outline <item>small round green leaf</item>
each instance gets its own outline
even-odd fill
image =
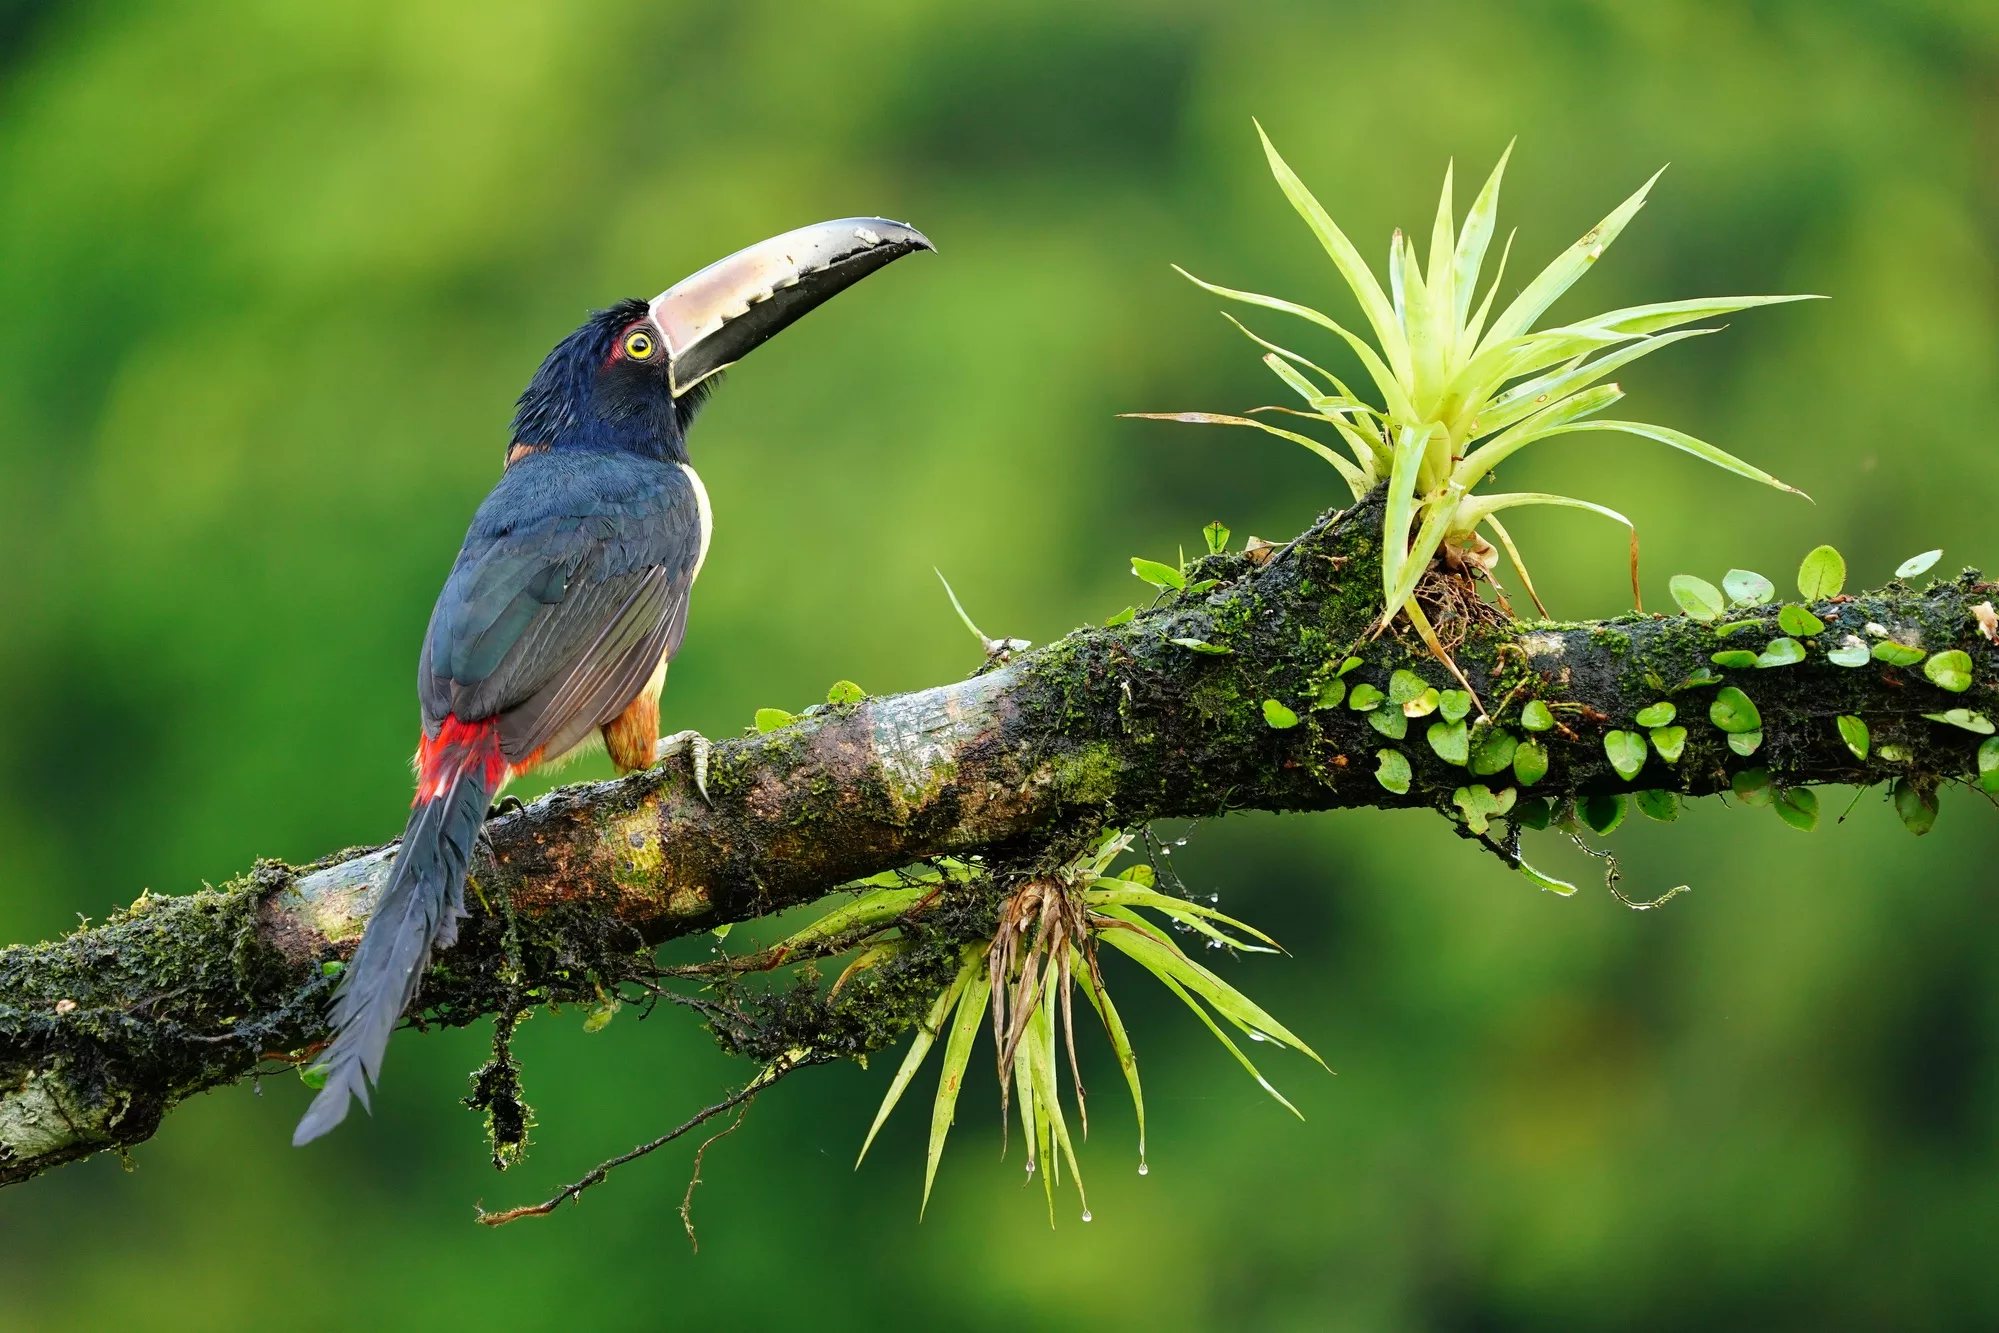
[[[1335,677],[1320,684],[1312,706],[1316,709],[1327,709],[1336,707],[1344,700],[1348,687],[1343,679]]]
[[[1381,708],[1370,711],[1366,714],[1370,724],[1377,732],[1391,739],[1401,740],[1407,737],[1409,718],[1401,709],[1389,708]]]
[[[1714,725],[1725,732],[1742,733],[1759,730],[1762,724],[1760,714],[1755,704],[1736,686],[1722,686],[1710,707],[1710,719]]]
[[[1402,754],[1392,749],[1385,748],[1378,751],[1377,780],[1384,789],[1396,794],[1406,794],[1410,789],[1412,772],[1409,762]]]
[[[1811,832],[1816,828],[1819,816],[1819,804],[1816,794],[1809,788],[1797,787],[1780,790],[1773,804],[1777,814],[1786,824],[1800,831]]]
[[[1538,741],[1528,740],[1519,743],[1515,750],[1512,765],[1515,779],[1523,785],[1533,785],[1546,775],[1549,765],[1547,750]]]
[[[857,684],[848,680],[841,680],[834,683],[829,689],[826,699],[827,704],[840,705],[859,703],[867,697],[866,692]]]
[[[1870,734],[1866,723],[1861,718],[1851,715],[1841,715],[1835,720],[1842,739],[1857,759],[1866,760],[1870,749]]]
[[[1999,736],[1994,736],[1982,742],[1977,752],[1980,787],[1989,793],[1999,792]]]
[[[1917,784],[1908,778],[1897,779],[1893,791],[1893,803],[1899,817],[1913,835],[1922,836],[1931,831],[1937,818],[1939,807],[1935,792]]]
[[[1579,802],[1577,812],[1583,823],[1600,835],[1607,835],[1616,829],[1624,820],[1628,806],[1626,798],[1619,794],[1589,796]]]
[[[1911,578],[1919,576],[1934,566],[1942,554],[1942,549],[1938,548],[1911,557],[1898,566],[1895,573],[1898,578]]]
[[[1276,699],[1267,699],[1262,702],[1262,712],[1267,724],[1274,729],[1289,729],[1297,726],[1300,720],[1294,711]]]
[[[328,1080],[330,1070],[326,1065],[318,1064],[308,1066],[301,1064],[298,1068],[299,1079],[310,1089],[317,1090],[323,1088]]]
[[[1389,702],[1398,705],[1402,705],[1418,698],[1431,688],[1422,677],[1407,669],[1396,669],[1391,676],[1388,693]]]
[[[1807,609],[1794,605],[1786,605],[1779,611],[1779,626],[1786,634],[1802,638],[1814,636],[1825,630],[1825,623]]]
[[[1828,545],[1822,545],[1809,552],[1800,566],[1798,584],[1801,595],[1808,601],[1817,601],[1838,595],[1843,588],[1846,572],[1844,559],[1837,550]]]
[[[1662,701],[1649,706],[1639,711],[1634,718],[1638,726],[1648,728],[1665,726],[1673,721],[1677,713],[1676,705]]]
[[[1472,704],[1472,697],[1468,692],[1461,690],[1444,690],[1440,696],[1439,707],[1443,717],[1447,720],[1456,721],[1463,719],[1468,715]]]
[[[1710,621],[1717,620],[1725,608],[1723,594],[1710,583],[1693,575],[1674,575],[1669,582],[1669,589],[1674,599],[1686,614],[1695,620]]]
[[[1865,642],[1856,635],[1848,634],[1842,638],[1840,645],[1829,652],[1828,657],[1833,664],[1843,667],[1854,668],[1865,666],[1870,659],[1870,652]]]
[[[1478,734],[1473,745],[1470,766],[1473,773],[1481,776],[1495,774],[1508,769],[1513,765],[1518,746],[1514,738],[1504,730],[1489,727]]]
[[[1684,726],[1675,725],[1653,728],[1650,732],[1650,740],[1664,762],[1671,764],[1677,763],[1682,755],[1688,731]]]
[[[1932,655],[1924,664],[1924,673],[1931,682],[1948,691],[1962,693],[1972,685],[1972,662],[1968,654],[1958,648]]]
[[[1464,766],[1468,763],[1469,755],[1468,729],[1464,721],[1450,722],[1437,721],[1431,724],[1426,733],[1429,744],[1438,757],[1453,765]]]
[[[1605,735],[1603,743],[1605,752],[1614,770],[1627,781],[1634,779],[1645,765],[1648,755],[1646,739],[1641,734],[1620,730],[1612,730]]]
[[[1226,551],[1231,531],[1217,519],[1201,529],[1206,542],[1207,549],[1210,554],[1220,554]]]
[[[1744,650],[1725,650],[1711,655],[1711,659],[1715,664],[1725,668],[1740,669],[1755,668],[1759,662],[1758,654]]]
[[[1707,667],[1700,667],[1670,691],[1676,693],[1720,683],[1723,677]]]
[[[1714,632],[1717,638],[1724,638],[1744,629],[1762,627],[1766,623],[1759,619],[1744,619],[1730,622],[1716,626]]]
[[[1775,595],[1775,585],[1762,575],[1741,569],[1732,569],[1724,576],[1723,587],[1732,601],[1738,605],[1762,605],[1768,603]]]
[[[1890,639],[1882,639],[1873,646],[1872,653],[1873,658],[1892,666],[1909,666],[1923,660],[1925,654],[1922,649],[1902,644]]]
[[[1941,713],[1923,714],[1926,719],[1958,727],[1982,735],[1990,735],[1994,733],[1994,724],[1982,713],[1965,709],[1952,709]]]
[[[754,725],[759,733],[767,733],[784,726],[795,720],[794,716],[785,710],[773,708],[759,708],[754,715]]]
[[[1363,682],[1353,686],[1348,696],[1347,705],[1353,711],[1369,711],[1379,707],[1385,697],[1380,689],[1369,683]]]
[[[1892,742],[1885,742],[1876,748],[1876,755],[1884,762],[1904,764],[1913,762],[1913,753],[1907,746]]]
[[[1805,650],[1797,640],[1787,637],[1780,637],[1769,642],[1756,660],[1756,667],[1763,668],[1781,667],[1801,662],[1805,659]]]
[[[1746,757],[1754,754],[1761,745],[1764,737],[1761,730],[1747,732],[1729,733],[1728,740],[1729,748],[1737,754]]]
[[[1551,710],[1544,701],[1537,699],[1528,701],[1523,707],[1520,722],[1523,728],[1531,732],[1544,732],[1554,727],[1555,721]]]
[[[1775,787],[1767,768],[1758,767],[1737,772],[1731,779],[1731,789],[1739,801],[1746,806],[1757,807],[1770,805],[1775,800]]]
[[[1213,655],[1232,655],[1232,649],[1226,646],[1213,644],[1196,638],[1186,637],[1177,637],[1170,640],[1174,644],[1196,652]]]
[[[1437,711],[1440,704],[1440,693],[1434,688],[1426,688],[1420,695],[1401,703],[1401,712],[1406,716],[1412,718],[1427,716]]]
[[[1159,587],[1177,590],[1185,589],[1186,581],[1184,576],[1177,568],[1155,561],[1135,556],[1131,560],[1132,572],[1144,581]]]
[[[1526,798],[1519,801],[1511,817],[1516,826],[1537,831],[1546,829],[1550,823],[1551,807],[1549,802],[1542,798]]]
[[[1136,608],[1128,606],[1108,619],[1104,623],[1105,627],[1115,627],[1129,623],[1135,618]]]
[[[1343,676],[1363,664],[1363,659],[1356,656],[1349,656],[1342,661],[1335,674],[1339,676]]]
[[[1474,833],[1483,834],[1488,830],[1488,819],[1501,813],[1498,802],[1492,792],[1481,783],[1465,787],[1459,787],[1453,794],[1453,802],[1463,813],[1468,827]]]
[[[1680,811],[1679,795],[1675,792],[1663,790],[1651,790],[1637,793],[1635,799],[1638,810],[1647,818],[1660,822],[1673,822],[1679,817]]]

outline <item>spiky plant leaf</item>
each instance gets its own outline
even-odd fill
[[[1126,418],[1164,420],[1187,423],[1250,427],[1303,446],[1334,466],[1346,480],[1355,498],[1361,498],[1372,486],[1371,478],[1327,446],[1312,438],[1249,418],[1222,414],[1195,412],[1176,413],[1138,413],[1120,414]]]
[[[1404,614],[1436,655],[1450,661],[1415,601],[1416,590],[1440,550],[1479,550],[1476,528],[1491,524],[1491,508],[1463,501],[1491,470],[1529,443],[1588,428],[1622,432],[1665,443],[1745,478],[1786,490],[1796,489],[1707,443],[1666,427],[1582,420],[1616,400],[1616,387],[1593,387],[1624,366],[1675,343],[1719,330],[1683,325],[1748,309],[1810,298],[1786,295],[1695,298],[1625,307],[1538,331],[1532,326],[1614,243],[1645,203],[1657,174],[1548,265],[1488,322],[1513,238],[1475,311],[1471,307],[1496,223],[1498,197],[1511,145],[1490,174],[1459,229],[1452,222],[1452,171],[1448,169],[1423,262],[1417,245],[1397,231],[1390,240],[1386,290],[1358,251],[1258,126],[1267,159],[1281,190],[1310,228],[1357,300],[1375,338],[1372,343],[1320,311],[1282,299],[1191,279],[1217,296],[1306,319],[1347,342],[1367,370],[1382,404],[1375,408],[1308,360],[1245,329],[1269,353],[1271,369],[1352,449],[1358,462],[1337,464],[1346,483],[1388,481],[1382,565],[1383,625]],[[1524,562],[1502,527],[1492,529],[1531,594]],[[1338,393],[1324,392],[1302,373],[1308,368]]]
[[[1232,948],[1245,951],[1271,953],[1280,952],[1275,940],[1254,927],[1212,908],[1119,879],[1104,877],[1097,879],[1085,897],[1092,906],[1143,906],[1159,911]],[[1236,928],[1263,941],[1267,947],[1247,944],[1209,926],[1209,921],[1217,921]]]
[[[1072,949],[1071,969],[1089,1002],[1098,1014],[1127,1083],[1136,1116],[1139,1153],[1142,1168],[1145,1161],[1145,1117],[1142,1089],[1134,1051],[1125,1028],[1110,996],[1097,982],[1094,971],[1079,950]]]
[[[972,1050],[985,1013],[990,984],[984,957],[980,955],[967,960],[966,971],[972,973],[961,992],[941,1063],[939,1084],[934,1102],[926,1158],[925,1182],[919,1218],[927,1207],[939,1161],[955,1115],[955,1107]]]
[[[909,1049],[880,1106],[856,1160],[857,1171],[880,1129],[927,1056],[947,1017],[959,1000],[975,969],[975,964],[969,962],[937,998],[928,1014],[918,1026]]]
[[[1188,956],[1174,943],[1127,908],[1104,908],[1105,915],[1118,918],[1133,928],[1127,930],[1107,929],[1100,937],[1163,978],[1169,977],[1196,993],[1241,1030],[1300,1051],[1325,1068],[1325,1062],[1308,1045],[1233,986]]]

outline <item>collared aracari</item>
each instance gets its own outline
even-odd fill
[[[594,314],[549,353],[518,402],[503,475],[477,512],[433,611],[417,668],[422,724],[413,810],[367,930],[339,982],[331,1010],[334,1038],[319,1060],[327,1080],[294,1132],[295,1145],[323,1136],[346,1118],[350,1095],[367,1104],[392,1030],[413,997],[432,950],[456,941],[469,860],[495,795],[515,776],[559,760],[600,735],[613,763],[623,772],[647,767],[684,740],[704,798],[707,743],[689,731],[658,744],[659,700],[668,665],[683,641],[691,589],[707,553],[712,527],[708,496],[685,450],[688,426],[718,373],[816,306],[902,255],[935,247],[912,227],[877,217],[819,223],[760,242],[702,270],[649,301],[628,300]]]

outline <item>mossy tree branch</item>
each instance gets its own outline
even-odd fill
[[[1393,635],[1367,640],[1379,592],[1379,503],[1326,517],[1268,563],[1211,555],[1187,572],[1191,588],[1115,628],[1088,628],[951,686],[818,709],[783,729],[715,745],[707,806],[677,759],[623,780],[565,788],[489,824],[490,849],[474,865],[476,919],[425,978],[419,1021],[458,1024],[532,1004],[590,999],[648,971],[650,950],[666,940],[805,903],[857,878],[944,854],[1016,865],[1074,850],[1102,828],[1235,811],[1424,806],[1455,816],[1452,793],[1474,780],[1424,741],[1425,718],[1392,742],[1349,706],[1314,709],[1320,689],[1350,650],[1364,661],[1343,679],[1385,688],[1398,667],[1453,684],[1421,647]],[[1529,699],[1558,703],[1559,728],[1544,733],[1550,770],[1530,791],[1561,801],[1643,789],[1715,794],[1746,768],[1766,768],[1778,785],[1907,783],[1922,791],[1977,776],[1977,734],[1924,718],[1954,708],[1999,713],[1994,653],[1974,610],[1992,589],[1970,573],[1920,592],[1901,585],[1813,605],[1827,628],[1797,665],[1723,673],[1761,709],[1765,737],[1753,757],[1738,756],[1708,718],[1714,685],[1662,692],[1710,667],[1710,654],[1774,638],[1775,624],[1718,638],[1716,627],[1675,615],[1470,628],[1455,656],[1497,725],[1514,728]],[[106,922],[61,940],[0,951],[0,1184],[17,1183],[67,1161],[145,1141],[177,1102],[309,1050],[324,1037],[325,966],[352,951],[394,848],[351,850],[301,868],[266,861],[219,891],[141,899]],[[916,951],[906,965],[847,993],[848,1026],[817,1053],[824,1058],[888,1041],[953,964]],[[1914,667],[1832,665],[1826,648],[1871,624],[1928,653],[1962,649],[1974,664],[1968,691],[1946,692]],[[1653,754],[1633,782],[1614,772],[1603,738],[1662,697],[1672,697],[1689,732],[1677,764]],[[1376,753],[1391,745],[1411,761],[1409,791],[1391,794],[1376,780]],[[1838,715],[1865,718],[1874,744],[1864,760],[1839,735]],[[1301,719],[1280,729],[1264,711],[1269,699]]]

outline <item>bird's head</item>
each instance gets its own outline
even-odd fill
[[[830,297],[906,254],[935,247],[916,229],[882,218],[851,218],[820,223],[776,236],[719,260],[648,301],[630,299],[594,313],[550,352],[517,403],[508,461],[545,448],[620,449],[683,460],[686,427],[719,373]]]

